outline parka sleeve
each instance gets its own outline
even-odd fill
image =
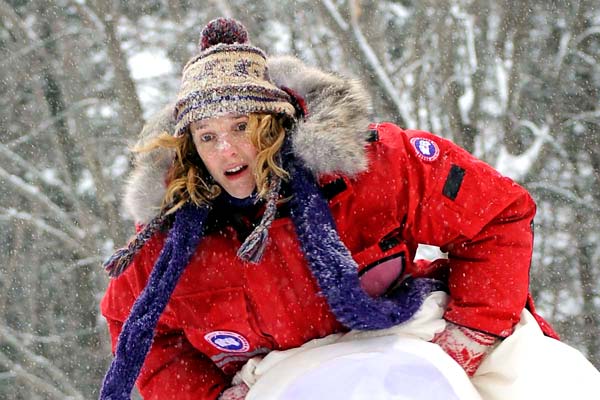
[[[175,328],[167,313],[164,313],[159,321],[152,346],[146,358],[136,384],[137,388],[144,399],[163,400],[171,399],[184,400],[214,400],[227,385],[229,381],[217,366],[207,357],[191,345],[182,330]],[[101,311],[107,322],[112,342],[112,351],[115,351],[119,334],[136,297],[144,286],[138,287],[144,281],[143,274],[134,264],[140,260],[137,256],[133,263],[123,275],[111,281],[101,303]]]
[[[532,221],[535,214],[535,204],[526,190],[488,165],[451,142],[429,133],[420,131],[401,131],[395,133],[401,179],[405,184],[399,194],[399,200],[408,206],[404,228],[404,235],[417,243],[439,246],[443,251],[448,253],[450,271],[448,282],[450,301],[444,318],[454,323],[503,337],[510,335],[526,303],[529,284],[529,273],[533,243]]]

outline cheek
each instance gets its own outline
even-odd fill
[[[242,150],[244,154],[244,155],[249,162],[255,162],[258,152],[257,150],[252,143],[247,143],[242,146]]]
[[[209,173],[214,176],[214,172],[216,171],[218,166],[218,162],[214,156],[209,152],[210,153],[202,152],[198,151],[198,154],[202,162],[207,169]]]

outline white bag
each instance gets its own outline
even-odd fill
[[[524,310],[521,315],[521,319],[513,334],[504,340],[485,358],[472,380],[484,400],[519,400],[542,399],[546,400],[589,399],[600,400],[600,372],[577,350],[557,340],[545,336],[534,318],[528,311]]]
[[[471,381],[459,365],[436,345],[429,342],[436,333],[444,329],[446,323],[442,318],[447,302],[447,295],[441,291],[430,295],[412,319],[396,327],[377,331],[354,331],[311,341],[300,347],[284,351],[274,351],[262,358],[258,357],[249,361],[234,379],[234,383],[245,382],[251,388],[246,400],[365,400],[528,400],[541,398],[545,400],[600,399],[600,373],[575,349],[561,342],[544,336],[533,316],[525,310],[513,334],[504,340],[487,356]]]

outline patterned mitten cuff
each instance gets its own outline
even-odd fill
[[[230,387],[222,392],[218,399],[219,400],[244,400],[249,390],[248,386],[244,382]]]
[[[433,339],[432,342],[437,344],[461,366],[470,377],[474,375],[476,371],[485,357],[499,340],[496,336],[475,330],[449,322],[448,321],[445,330],[436,335]]]

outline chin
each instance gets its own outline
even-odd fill
[[[251,193],[247,195],[237,194],[235,194],[229,193],[231,197],[238,199],[244,199],[250,196],[251,194]]]
[[[250,189],[252,190],[236,191],[227,191],[230,196],[235,198],[238,199],[244,199],[250,196],[251,196],[254,191],[254,188]]]

